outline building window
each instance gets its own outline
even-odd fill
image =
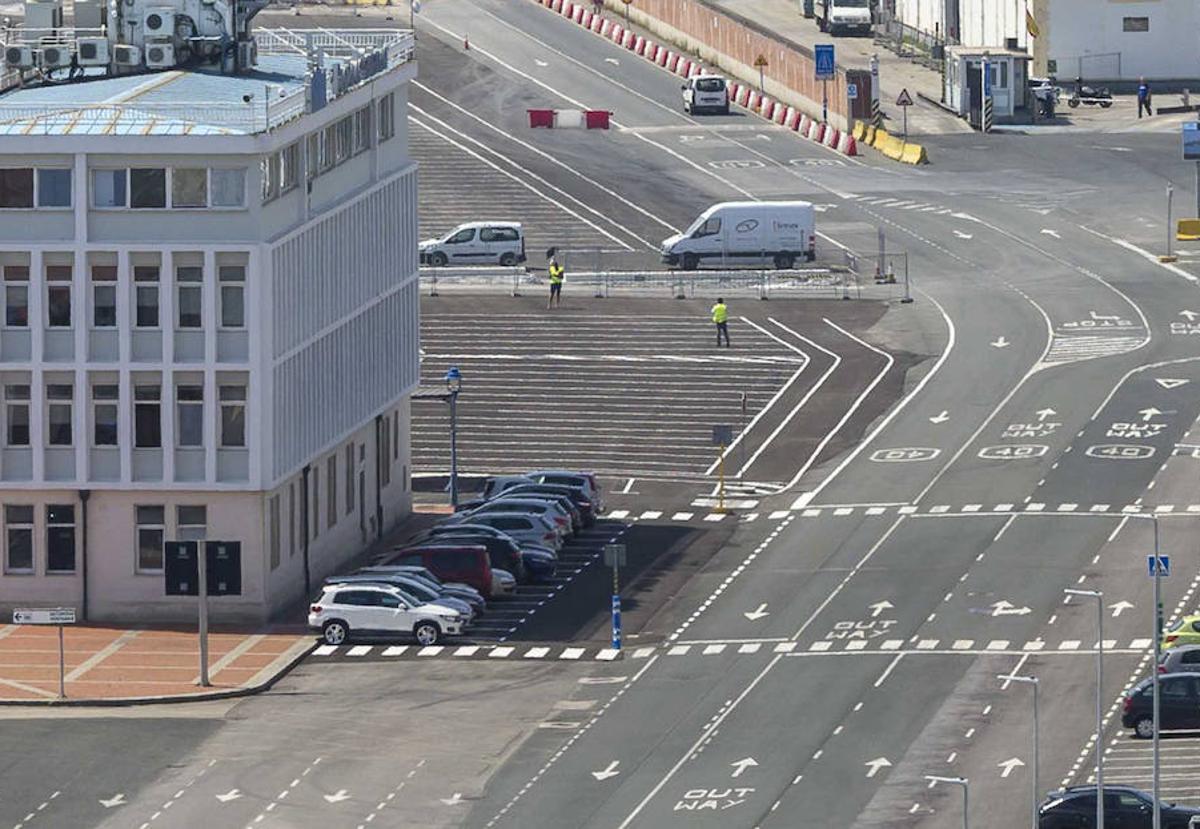
[[[280,185],[279,189],[280,195],[298,188],[300,177],[300,143],[296,142],[283,149],[280,154]]]
[[[274,495],[269,502],[269,541],[270,567],[273,571],[280,565],[281,539],[280,502],[279,495]]]
[[[334,164],[340,164],[349,158],[352,152],[354,137],[354,115],[348,115],[335,123],[335,139]]]
[[[354,153],[358,154],[369,149],[371,145],[372,133],[372,109],[369,105],[356,111],[354,115]]]
[[[246,172],[245,168],[221,169],[213,168],[210,172],[211,179],[210,184],[211,206],[215,208],[240,208],[245,206],[245,184]]]
[[[223,265],[219,269],[221,327],[228,329],[239,329],[245,327],[245,286],[246,270],[244,265]]]
[[[399,411],[393,413],[392,421],[393,419],[392,452],[392,460],[396,462],[399,458],[400,432],[399,427]]]
[[[33,535],[34,507],[29,505],[6,505],[4,509],[6,548],[5,571],[9,573],[34,573]]]
[[[260,161],[261,195],[262,202],[266,203],[278,197],[280,176],[279,171],[280,160],[278,153],[263,157]]]
[[[166,170],[162,168],[130,168],[129,175],[130,208],[166,208]]]
[[[159,385],[153,384],[135,385],[134,394],[134,414],[135,448],[161,448],[161,390]]]
[[[193,266],[176,268],[177,296],[177,326],[181,329],[192,329],[202,327],[202,268]]]
[[[72,173],[71,169],[49,168],[38,168],[37,173],[37,206],[44,208],[71,208],[71,189]]]
[[[71,266],[53,266],[46,266],[47,294],[47,318],[49,327],[71,327],[71,288],[72,270]]]
[[[127,206],[127,170],[123,169],[92,170],[92,190],[93,206],[97,208],[123,208]]]
[[[173,208],[206,208],[208,204],[208,172],[206,168],[172,168],[171,204]]]
[[[46,573],[70,573],[75,571],[76,548],[75,541],[75,508],[72,504],[58,505],[52,504],[46,506]]]
[[[176,536],[179,541],[200,541],[205,539],[207,532],[207,526],[206,507],[202,505],[196,506],[179,505],[176,509]]]
[[[311,535],[312,539],[316,539],[319,533],[320,513],[319,505],[320,505],[319,495],[320,491],[319,481],[320,477],[320,466],[313,466],[310,473],[311,497]]]
[[[151,573],[160,572],[164,569],[165,507],[160,506],[135,506],[136,525],[135,534],[137,552],[136,559],[136,571],[140,573]]]
[[[337,523],[337,500],[336,496],[337,490],[337,453],[332,453],[327,460],[327,526],[331,528]]]
[[[117,322],[116,311],[116,290],[117,270],[116,266],[102,266],[96,265],[91,268],[91,278],[93,283],[92,294],[92,325],[96,328],[110,328],[115,327]]]
[[[176,388],[178,417],[177,430],[177,446],[182,447],[198,447],[203,445],[203,387],[199,385],[181,385]]]
[[[1149,17],[1123,17],[1123,32],[1149,32],[1150,28],[1150,21]]]
[[[220,445],[226,448],[245,447],[245,423],[246,387],[239,385],[222,385],[219,389],[219,395],[221,414],[221,436]]]
[[[11,384],[5,386],[6,416],[6,445],[10,447],[28,447],[30,443],[30,385]]]
[[[380,442],[378,459],[380,468],[380,476],[381,484],[384,488],[390,484],[391,476],[390,450],[391,438],[390,425],[384,420],[383,427],[380,431]]]
[[[321,134],[320,149],[319,168],[323,172],[333,168],[337,162],[335,156],[335,149],[337,141],[336,136],[336,125],[331,124],[325,127]]]
[[[288,491],[289,525],[289,557],[295,556],[297,549],[297,541],[300,534],[297,531],[297,513],[295,483],[289,483]]]
[[[355,479],[354,446],[353,442],[346,447],[344,462],[345,467],[346,513],[348,515],[353,512],[355,505]]]
[[[158,266],[135,266],[134,273],[136,308],[135,326],[139,328],[157,328],[159,324],[159,278],[160,270]]]
[[[73,386],[69,384],[48,384],[46,392],[47,396],[47,411],[48,417],[47,440],[49,446],[63,447],[72,445],[72,420]]]
[[[97,384],[92,387],[93,433],[93,445],[97,447],[109,447],[118,445],[118,427],[117,423],[119,392],[118,386],[114,384]]]
[[[380,144],[395,136],[395,93],[389,93],[381,98],[378,103],[379,108],[378,131]]]
[[[34,170],[30,168],[9,168],[0,170],[0,208],[18,209],[23,208],[32,208],[34,204]]]
[[[3,268],[3,274],[5,285],[5,323],[6,327],[23,328],[28,327],[29,266],[19,265],[10,265]]]
[[[317,169],[320,153],[320,146],[322,134],[319,130],[306,135],[305,170],[305,176],[306,180],[311,182],[317,176]]]

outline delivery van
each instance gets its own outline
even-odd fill
[[[816,0],[814,10],[821,30],[835,36],[843,33],[870,34],[872,30],[872,18],[869,0]]]
[[[801,201],[765,201],[761,202],[729,202],[716,204],[704,211],[684,232],[665,239],[661,246],[662,261],[670,266],[690,271],[702,266],[715,267],[762,267],[773,266],[778,269],[791,269],[799,258],[811,261],[815,258],[815,212],[812,203]]]
[[[707,111],[728,115],[730,110],[728,85],[724,77],[706,74],[691,77],[682,86],[683,106],[685,113],[694,114]]]
[[[420,263],[439,267],[450,265],[489,265],[514,266],[526,260],[523,226],[517,222],[499,221],[465,223],[441,237],[422,241],[419,245]]]

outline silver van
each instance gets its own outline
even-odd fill
[[[464,223],[440,238],[422,241],[419,246],[420,263],[437,267],[452,265],[499,265],[507,267],[518,265],[526,260],[524,235],[522,225],[516,222],[496,221]]]

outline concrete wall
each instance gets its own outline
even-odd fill
[[[1017,49],[1025,50],[1030,39],[1027,33],[1025,19],[1026,0],[959,0],[960,29],[959,40],[963,45],[1004,48],[1008,38],[1017,38]],[[1105,0],[1093,0],[1093,4],[1102,4]],[[1077,25],[1087,17],[1081,17],[1076,20]],[[1080,30],[1087,30],[1090,26],[1080,26]],[[1036,10],[1030,5],[1030,11],[1036,15]]]
[[[1046,49],[1045,58],[1057,62],[1056,74],[1060,80],[1074,79],[1078,74],[1089,80],[1135,80],[1140,76],[1161,80],[1194,80],[1200,77],[1200,48],[1196,45],[1200,26],[1200,0],[1050,0],[1047,20],[1039,20]],[[1125,31],[1125,18],[1148,18],[1148,31]]]

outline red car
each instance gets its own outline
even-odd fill
[[[438,545],[413,547],[395,551],[389,562],[393,565],[425,566],[443,581],[466,583],[488,598],[496,596],[496,587],[493,582],[492,570],[487,548],[479,545],[466,545],[458,546]]]

